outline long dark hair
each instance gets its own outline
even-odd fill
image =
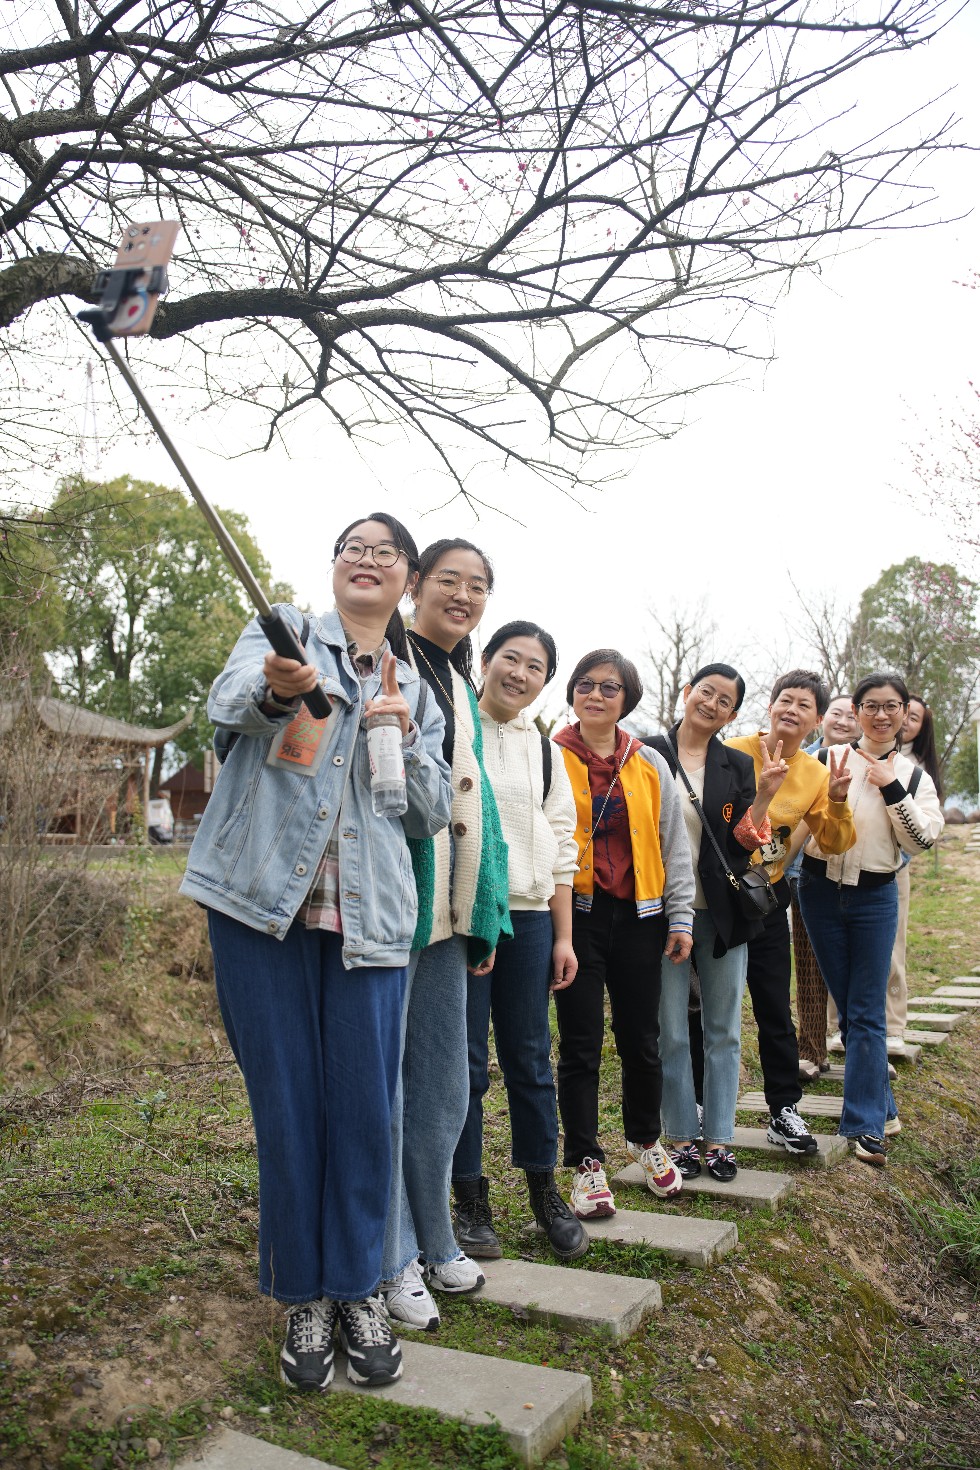
[[[921,695],[909,693],[909,702],[918,702],[923,707],[923,717],[921,727],[908,749],[934,782],[941,803],[943,799],[943,787],[935,736],[934,720],[932,710]]]
[[[537,624],[524,620],[515,620],[503,625],[492,634],[482,650],[482,661],[484,665],[489,662],[497,651],[507,642],[512,639],[522,637],[532,638],[541,644],[546,654],[547,668],[545,683],[550,682],[556,672],[558,659],[557,650],[554,638]]]
[[[358,517],[342,531],[335,542],[333,554],[335,561],[344,543],[354,528],[368,521],[377,521],[387,526],[398,549],[405,554],[410,576],[419,571],[420,561],[417,544],[405,526],[388,512],[376,512]],[[409,662],[409,651],[403,619],[396,607],[384,632],[392,652],[403,662]]]
[[[492,565],[484,551],[464,538],[442,538],[428,545],[420,555],[418,567],[419,572],[418,581],[419,585],[431,575],[438,562],[447,552],[461,550],[470,551],[479,556],[484,566],[489,591],[493,590],[494,576]],[[476,689],[473,674],[473,650],[471,637],[467,633],[455,646],[449,656],[450,663],[475,693]]]

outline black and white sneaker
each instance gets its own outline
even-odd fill
[[[815,1154],[818,1148],[816,1139],[809,1133],[803,1120],[795,1106],[785,1105],[777,1115],[771,1115],[766,1137],[770,1143],[782,1146],[791,1153],[807,1156]]]
[[[287,1386],[303,1391],[315,1391],[327,1389],[334,1376],[334,1356],[333,1337],[337,1314],[337,1303],[324,1299],[292,1307],[288,1313],[286,1336],[280,1355],[280,1372],[282,1380]]]
[[[394,1382],[402,1376],[403,1368],[401,1348],[389,1324],[385,1308],[379,1295],[362,1300],[337,1304],[340,1342],[347,1356],[347,1377],[357,1385],[380,1386]]]
[[[862,1162],[877,1167],[884,1167],[886,1163],[887,1144],[884,1139],[871,1135],[860,1135],[852,1139],[855,1155]]]

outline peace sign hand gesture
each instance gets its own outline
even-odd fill
[[[782,758],[782,740],[777,742],[772,758],[770,758],[765,739],[760,739],[762,766],[757,781],[757,794],[764,800],[766,809],[784,781],[789,769],[788,765]]]
[[[851,747],[847,747],[838,763],[835,759],[833,749],[829,753],[830,779],[828,792],[830,801],[841,802],[846,800],[853,773],[848,768],[848,763]]]
[[[381,672],[381,693],[366,704],[364,712],[365,716],[384,713],[397,715],[401,727],[402,739],[407,736],[411,722],[411,714],[408,704],[397,683],[396,658],[389,650],[382,655]]]
[[[897,752],[893,749],[885,760],[879,759],[858,748],[857,752],[866,762],[868,766],[867,775],[867,783],[878,788],[883,788],[898,779],[895,769],[895,759]]]

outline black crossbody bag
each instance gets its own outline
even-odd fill
[[[727,878],[735,891],[741,913],[747,919],[765,919],[780,907],[779,900],[762,864],[751,865],[739,879],[732,871],[709,825],[697,796],[680,762],[679,755],[669,733],[665,738],[675,758],[677,770],[692,802],[706,834],[721,864]]]

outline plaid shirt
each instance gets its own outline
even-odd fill
[[[297,912],[297,920],[309,929],[323,930],[339,934],[343,932],[339,901],[339,846],[336,821],[309,891]],[[356,642],[348,643],[347,650],[354,668],[362,683],[373,674],[388,646],[386,641],[371,653],[358,654]]]

